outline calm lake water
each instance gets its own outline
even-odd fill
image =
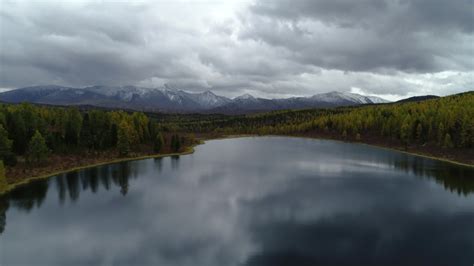
[[[474,169],[363,145],[330,141],[275,137],[214,140],[197,147],[195,154],[178,157],[146,160],[116,164],[70,173],[22,187],[0,199],[0,266],[29,265],[127,265],[188,265],[193,266],[260,265],[264,266],[291,265],[474,265]]]

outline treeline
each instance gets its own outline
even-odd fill
[[[154,152],[171,151],[175,152],[180,151],[186,141],[185,136],[175,134],[169,130],[163,131],[163,127],[156,121],[150,119],[143,113],[138,112],[130,113],[122,111],[111,111],[95,110],[81,111],[76,108],[68,108],[37,106],[29,104],[11,105],[0,105],[0,160],[11,167],[16,164],[19,157],[24,158],[29,164],[40,164],[45,162],[50,154],[74,153],[86,150],[99,151],[116,149],[120,156],[126,156],[136,148],[143,144],[153,147]]]
[[[168,121],[163,120],[161,126],[172,127],[176,130],[207,134],[259,134],[263,135],[272,134],[282,135],[301,134],[315,132],[337,136],[344,139],[361,140],[367,137],[378,137],[400,142],[405,145],[430,145],[445,148],[474,148],[474,92],[418,102],[387,104],[329,109],[317,109],[293,111],[281,111],[252,115],[230,116],[232,117],[212,116],[207,119],[200,116],[192,115],[185,117],[176,117]]]
[[[341,113],[318,116],[306,122],[281,126],[272,127],[266,130],[277,133],[288,133],[314,130],[339,134],[344,138],[360,139],[366,136],[372,135],[399,141],[404,145],[415,144],[428,144],[445,148],[474,148],[474,93],[466,93],[464,94],[420,102],[384,105],[367,106],[349,109]]]

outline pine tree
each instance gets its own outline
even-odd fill
[[[46,162],[48,158],[50,152],[46,144],[46,142],[44,138],[38,130],[36,130],[34,134],[29,143],[28,150],[28,156],[27,156],[29,161],[36,164],[40,164]]]
[[[164,144],[164,140],[162,135],[161,133],[157,133],[156,137],[155,135],[154,146],[154,150],[155,152],[159,152],[161,151]]]
[[[5,191],[8,185],[5,174],[5,168],[4,164],[2,160],[0,160],[0,192],[1,192]]]
[[[3,126],[3,125],[0,124],[0,160],[2,160],[8,165],[15,165],[16,163],[16,159],[15,155],[11,152],[13,141],[8,138],[8,133]]]
[[[441,146],[443,142],[443,138],[445,137],[445,131],[444,124],[440,122],[438,128],[438,145],[440,145]]]
[[[79,144],[80,135],[83,123],[83,119],[81,113],[76,109],[72,109],[67,112],[67,121],[65,127],[65,137],[66,143],[71,145],[75,145]]]
[[[176,143],[176,139],[175,135],[173,135],[171,136],[170,147],[173,152],[175,149]]]
[[[119,155],[124,157],[127,156],[130,150],[130,141],[129,130],[129,126],[126,121],[122,121],[119,126],[117,132],[117,146],[119,153]]]
[[[406,150],[409,143],[410,126],[406,120],[405,118],[405,122],[402,125],[400,129],[400,138],[405,147]]]
[[[178,152],[180,150],[181,146],[180,140],[179,136],[175,134],[176,135],[172,135],[171,142],[171,148],[174,152]]]
[[[26,150],[27,146],[27,132],[25,122],[23,118],[19,112],[15,112],[11,115],[11,119],[10,119],[8,132],[10,133],[10,136],[13,140],[13,147],[14,151],[18,154],[24,154]]]
[[[422,127],[421,123],[418,123],[416,130],[416,137],[418,142],[421,143],[422,143]]]

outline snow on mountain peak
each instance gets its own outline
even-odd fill
[[[251,100],[255,99],[255,97],[247,93],[245,94],[244,94],[240,96],[234,98],[234,100]]]
[[[193,94],[189,93],[188,96],[194,100],[196,102],[202,106],[207,108],[211,107],[215,107],[223,105],[229,102],[231,100],[227,98],[222,96],[219,96],[215,94],[211,91],[207,90],[207,91],[200,93]]]
[[[333,102],[346,101],[361,104],[382,103],[389,102],[381,98],[373,96],[365,96],[358,94],[347,92],[343,92],[333,91],[327,93],[317,94],[311,97],[313,99],[329,102]]]
[[[39,86],[22,88],[1,94],[4,100],[14,102],[28,101],[54,104],[58,103],[63,105],[68,103],[75,104],[91,104],[101,106],[112,107],[116,106],[141,109],[149,108],[154,110],[158,109],[178,111],[205,111],[214,110],[228,113],[261,110],[279,110],[284,109],[319,108],[338,106],[348,106],[366,104],[374,104],[389,102],[381,98],[373,96],[366,96],[354,93],[334,91],[315,95],[310,97],[300,97],[272,99],[257,98],[247,93],[232,99],[215,94],[209,90],[198,93],[180,90],[165,84],[161,87],[155,88],[148,88],[132,86],[94,86],[82,88],[63,87],[51,85],[47,86]]]

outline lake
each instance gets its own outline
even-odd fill
[[[43,266],[68,265],[189,265],[195,266],[260,265],[474,265],[474,169],[361,144],[353,144],[333,141],[278,137],[213,140],[197,147],[193,155],[127,162],[92,168],[57,176],[21,187],[0,198],[0,266],[28,265]]]

